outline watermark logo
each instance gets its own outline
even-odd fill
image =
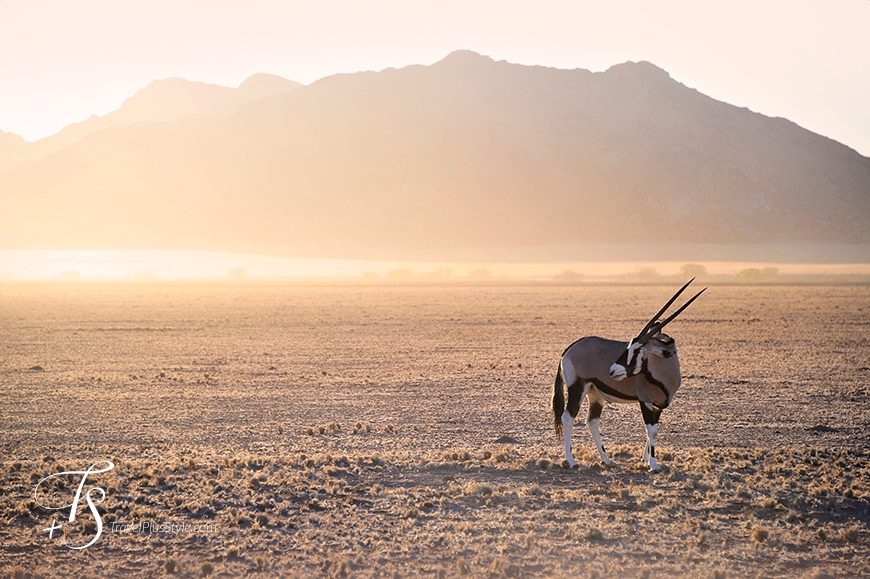
[[[114,533],[155,534],[203,533],[212,533],[217,531],[217,527],[215,523],[207,522],[198,523],[180,522],[170,522],[158,523],[154,521],[142,521],[138,523],[128,523],[112,522],[109,529]]]
[[[93,464],[84,471],[67,471],[50,475],[40,480],[35,487],[34,498],[37,504],[48,511],[61,511],[68,508],[70,509],[68,524],[76,522],[79,506],[82,496],[84,497],[96,528],[96,535],[87,543],[79,546],[67,544],[67,534],[64,533],[63,544],[71,549],[81,550],[93,545],[101,536],[103,529],[103,523],[96,505],[104,501],[106,496],[105,490],[95,485],[85,489],[89,476],[96,475],[110,471],[115,467],[111,461],[101,461]],[[81,478],[72,501],[61,506],[49,506],[40,502],[39,495],[40,486],[52,479],[65,477],[69,480],[81,475]],[[42,530],[49,533],[49,538],[53,540],[55,532],[63,529],[63,524],[57,524],[57,518],[53,518],[51,526]],[[98,492],[99,498],[95,499]],[[54,498],[53,493],[50,498]]]

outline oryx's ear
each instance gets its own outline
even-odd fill
[[[649,350],[652,355],[662,358],[668,358],[675,354],[671,349],[664,346],[660,344],[654,342],[649,345]]]
[[[674,339],[664,333],[660,333],[655,336],[651,337],[647,347],[648,352],[655,356],[662,358],[670,358],[676,354],[676,347]]]

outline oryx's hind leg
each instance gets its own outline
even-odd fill
[[[604,405],[605,401],[594,389],[590,389],[587,395],[589,406],[587,425],[597,449],[602,462],[607,466],[614,464],[607,454],[601,440],[599,429],[600,418]]]
[[[661,409],[654,407],[652,404],[641,402],[640,405],[647,431],[647,435],[648,439],[643,456],[644,463],[648,465],[651,472],[660,472],[660,468],[657,463],[655,456],[655,447],[657,435],[657,426],[661,413]]]
[[[566,407],[561,417],[566,460],[570,468],[579,468],[578,463],[574,460],[571,447],[572,428],[579,411],[582,400],[586,394],[588,389],[588,385],[582,383],[577,377],[573,367],[568,360],[563,358],[562,367],[565,383],[567,386],[567,402]]]

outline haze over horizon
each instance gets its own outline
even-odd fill
[[[333,74],[437,62],[452,50],[463,48],[515,63],[597,71],[628,61],[648,61],[667,71],[676,80],[714,98],[770,116],[786,118],[807,129],[843,143],[866,156],[870,155],[870,115],[866,115],[866,102],[870,102],[870,79],[867,74],[870,40],[864,32],[870,19],[870,3],[751,2],[582,3],[556,2],[532,9],[521,3],[463,2],[362,4],[340,1],[315,5],[261,0],[247,4],[243,11],[236,3],[162,0],[143,5],[91,0],[75,3],[54,0],[38,3],[6,0],[0,4],[0,124],[0,130],[17,134],[31,141],[56,133],[64,126],[118,109],[122,101],[154,80],[175,77],[233,87],[256,72],[266,72],[306,84]]]

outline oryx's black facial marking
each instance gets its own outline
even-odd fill
[[[628,365],[628,349],[625,349],[619,357],[614,364],[621,366],[625,369]]]
[[[637,375],[640,370],[640,361],[644,355],[645,344],[637,340],[633,340],[614,363],[610,366],[610,377],[616,380],[620,380]]]

